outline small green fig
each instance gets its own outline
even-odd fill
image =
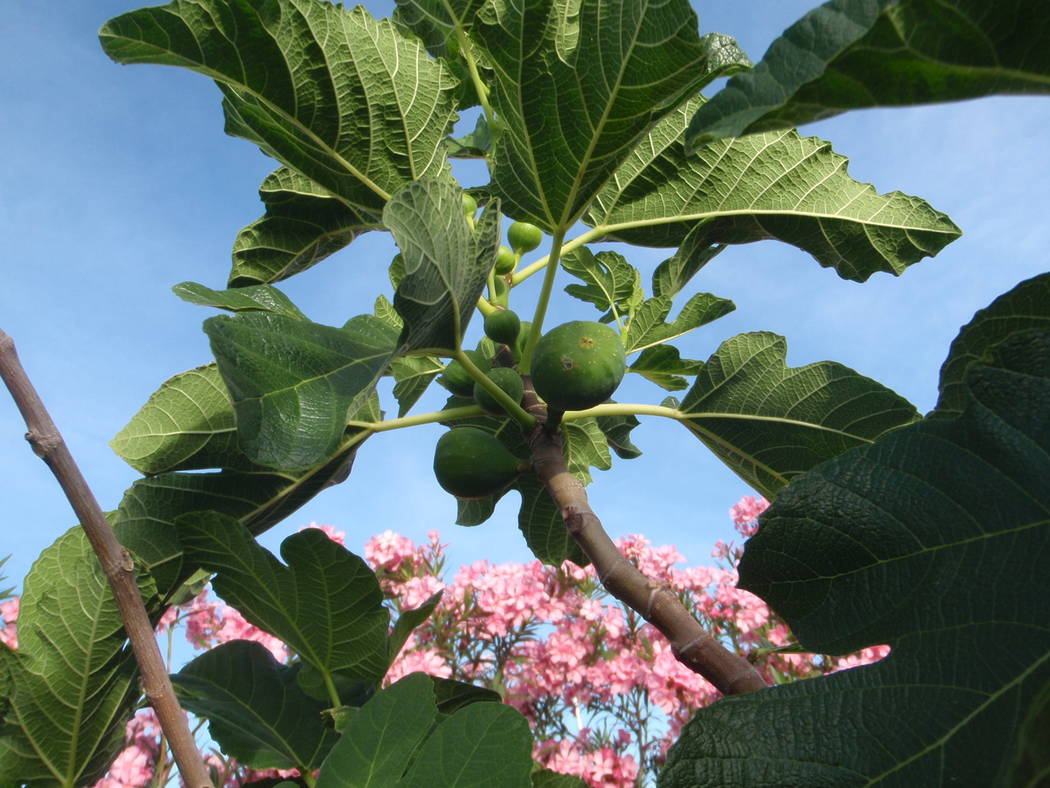
[[[514,370],[508,367],[495,367],[486,373],[487,377],[491,380],[514,401],[520,405],[523,394],[523,383],[519,374]],[[473,392],[475,400],[485,411],[497,415],[505,414],[504,409],[488,390],[479,383],[475,382]]]
[[[608,325],[591,321],[573,321],[556,327],[542,337],[536,345],[531,366],[531,376],[537,394],[545,400],[550,408],[560,410],[585,410],[606,401],[614,392],[622,379],[626,368],[625,350],[617,332]]]
[[[530,223],[524,222],[513,222],[508,229],[507,237],[511,247],[519,255],[527,253],[537,248],[543,240],[543,234],[540,228]]]
[[[480,499],[497,492],[509,484],[528,465],[516,457],[492,434],[476,427],[458,427],[444,433],[436,444],[433,468],[438,482],[443,489],[457,497],[467,499]]]
[[[516,313],[508,309],[502,309],[485,316],[484,321],[484,334],[497,343],[511,345],[516,342],[520,331],[521,323],[520,319]]]
[[[510,249],[502,245],[499,248],[497,258],[494,269],[496,274],[501,276],[509,274],[513,272],[518,262],[518,257]]]
[[[449,391],[460,396],[469,397],[473,395],[474,380],[457,360],[452,360],[446,367],[439,380]],[[472,362],[483,371],[487,371],[490,366],[488,358],[481,352],[474,350],[464,351]]]

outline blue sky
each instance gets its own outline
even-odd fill
[[[176,68],[114,65],[101,51],[95,34],[106,19],[141,5],[127,0],[93,0],[89,3],[8,3],[0,36],[0,94],[5,99],[0,141],[7,154],[0,169],[4,285],[0,292],[0,326],[14,338],[26,367],[105,509],[114,508],[137,475],[106,444],[167,377],[211,359],[200,322],[214,311],[185,304],[170,293],[170,286],[187,279],[224,287],[234,233],[262,213],[256,188],[274,164],[249,143],[223,135],[218,90],[206,78]],[[697,278],[696,287],[735,300],[737,311],[678,342],[684,356],[704,359],[725,339],[742,331],[770,330],[787,336],[792,366],[831,358],[885,383],[927,411],[935,401],[938,369],[959,326],[1000,293],[1047,268],[1050,103],[1044,98],[996,98],[934,107],[856,112],[807,127],[802,133],[828,138],[851,161],[850,174],[883,192],[897,189],[926,199],[961,225],[965,237],[896,278],[879,274],[863,285],[844,281],[795,248],[771,242],[737,247],[722,254]],[[370,535],[391,528],[418,540],[435,527],[450,544],[451,566],[485,557],[496,562],[530,558],[516,526],[517,495],[508,495],[491,521],[473,530],[454,526],[455,504],[433,481],[431,447],[441,427],[388,432],[366,442],[347,483],[327,491],[266,536],[269,547],[311,520],[346,530],[348,546],[357,551]],[[614,537],[641,531],[657,544],[676,543],[692,564],[707,562],[715,539],[731,537],[727,508],[750,490],[677,424],[649,419],[634,434],[645,455],[598,474],[590,490],[592,505]],[[5,570],[18,583],[38,553],[74,522],[52,475],[23,442],[24,425],[6,393],[0,397],[0,472],[3,509],[0,555],[14,555]],[[333,324],[368,310],[378,292],[390,294],[385,269],[394,251],[387,236],[373,233],[282,287],[314,321]],[[780,31],[812,6],[787,0],[696,2],[703,30],[732,33],[755,60]],[[548,325],[597,314],[562,293],[560,280]],[[616,396],[620,401],[659,402],[665,393],[639,379],[626,382]],[[670,251],[641,250],[628,256],[647,275]],[[434,391],[415,410],[437,410],[444,398]],[[390,4],[370,3],[376,15],[389,13]]]

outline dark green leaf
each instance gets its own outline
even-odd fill
[[[611,466],[611,456],[604,434],[593,417],[566,421],[562,426],[563,451],[569,471],[585,484],[589,484],[592,479],[589,468],[593,467],[607,471]]]
[[[269,285],[261,285],[243,286],[221,291],[217,291],[195,282],[183,282],[173,287],[173,292],[182,299],[191,303],[223,309],[233,312],[259,311],[282,315],[287,317],[306,320],[305,316],[283,292]]]
[[[394,17],[396,22],[408,28],[421,39],[430,53],[436,57],[455,57],[459,52],[459,43],[455,34],[456,27],[466,32],[472,28],[478,10],[484,0],[396,0],[397,6]]]
[[[551,499],[544,485],[533,477],[521,477],[516,484],[522,499],[518,519],[519,528],[522,532],[529,548],[541,562],[558,567],[565,560],[570,560],[582,567],[588,566],[589,561],[566,528],[559,509]]]
[[[490,518],[499,500],[509,490],[503,490],[496,494],[479,499],[457,499],[457,513],[456,524],[463,526],[474,526],[482,524]]]
[[[323,725],[322,713],[327,704],[304,695],[295,680],[300,666],[289,667],[277,662],[263,645],[250,641],[236,640],[221,644],[194,659],[172,677],[180,701],[188,710],[209,720],[210,735],[226,755],[236,758],[240,764],[259,769],[296,769],[309,771],[318,768],[337,738],[336,733]]]
[[[561,261],[565,270],[584,281],[587,285],[569,284],[564,290],[574,297],[592,304],[602,313],[609,313],[609,319],[613,319],[614,313],[624,316],[632,312],[642,302],[643,296],[639,272],[620,254],[613,252],[600,252],[596,255],[586,247],[581,247],[566,254]]]
[[[778,239],[809,252],[824,267],[834,267],[841,277],[864,282],[875,270],[899,274],[909,265],[936,253],[961,233],[949,218],[923,201],[897,192],[879,196],[871,185],[852,180],[846,172],[846,159],[832,151],[828,142],[786,131],[713,142],[694,154],[687,153],[682,139],[687,122],[703,100],[696,98],[668,114],[641,140],[596,199],[583,221],[625,241],[650,246],[680,246],[694,229],[693,244],[747,243],[765,239]]]
[[[470,133],[460,138],[450,138],[448,142],[447,155],[451,157],[462,158],[484,158],[488,153],[492,144],[492,136],[486,116],[482,113],[478,117],[475,129]]]
[[[397,286],[393,305],[405,323],[399,342],[402,352],[449,355],[458,347],[495,259],[499,241],[499,203],[490,203],[481,214],[473,231],[462,211],[462,190],[452,181],[431,179],[411,183],[398,192],[389,202],[383,217],[400,249],[405,273]]]
[[[500,703],[472,703],[441,722],[423,744],[418,754],[398,788],[479,788],[483,786],[499,786],[503,788],[530,788],[532,738],[527,721],[517,710]]]
[[[709,48],[698,36],[696,15],[686,0],[655,4],[632,0],[610,2],[566,3],[547,0],[525,4],[497,0],[482,7],[473,31],[495,76],[491,102],[504,127],[495,138],[490,158],[493,186],[506,203],[505,210],[516,219],[531,221],[546,229],[570,226],[652,123],[692,92],[706,79]]]
[[[642,451],[633,444],[630,438],[631,431],[641,423],[632,415],[618,415],[616,416],[599,416],[594,419],[602,431],[610,448],[622,459],[633,459],[641,456]]]
[[[409,759],[430,732],[437,715],[433,687],[429,676],[414,672],[378,693],[350,718],[341,737],[325,762],[317,779],[317,788],[393,788],[399,785]],[[435,780],[428,784],[436,787],[445,784]]]
[[[543,769],[533,772],[531,777],[532,781],[532,788],[587,788],[587,784],[581,778],[571,775],[562,774],[554,772],[548,769]]]
[[[703,362],[689,359],[682,359],[677,348],[665,343],[647,348],[632,362],[627,371],[638,374],[659,386],[669,391],[681,390],[688,387],[688,382],[683,376],[695,376],[703,367]]]
[[[665,322],[672,306],[671,297],[664,295],[648,299],[639,306],[629,324],[626,334],[625,347],[628,354],[647,349],[673,339],[721,317],[734,310],[735,306],[731,301],[706,293],[698,293],[690,297],[676,318],[669,323]]]
[[[343,680],[379,680],[387,670],[387,627],[389,618],[377,580],[364,561],[337,544],[318,529],[305,529],[283,540],[280,553],[288,565],[283,565],[270,553],[256,543],[249,532],[233,518],[213,512],[199,512],[178,518],[179,537],[190,561],[217,573],[212,583],[216,592],[243,615],[246,620],[283,640],[305,660],[326,674],[339,674]]]
[[[203,324],[235,408],[240,445],[256,463],[288,470],[303,469],[326,460],[334,453],[342,440],[350,406],[359,398],[368,394],[393,355],[396,338],[390,329],[372,316],[362,316],[342,329],[265,313],[244,313],[232,317],[216,316]]]
[[[966,371],[972,363],[985,360],[994,347],[1014,331],[1027,327],[1050,326],[1050,274],[1042,274],[1020,284],[994,301],[986,308],[977,312],[969,323],[962,328],[952,344],[940,374],[940,395],[934,414],[941,416],[957,415],[966,404],[966,392],[963,383]]]
[[[499,693],[489,689],[451,679],[431,676],[434,687],[435,699],[439,713],[444,714],[451,714],[473,703],[484,702],[502,703],[502,699]]]
[[[265,205],[265,214],[239,232],[233,246],[233,264],[228,283],[233,287],[280,281],[307,269],[348,245],[360,234],[381,227],[380,216],[346,204],[332,193],[286,167],[280,167],[268,176],[261,185],[259,194]]]
[[[910,105],[967,99],[994,94],[1050,94],[1050,55],[1045,45],[1050,32],[1050,21],[1043,0],[1009,0],[992,4],[976,0],[835,0],[813,10],[785,31],[751,72],[737,76],[698,112],[689,129],[689,144],[705,144],[714,138],[739,136],[749,133],[796,126],[855,108]]]
[[[720,33],[705,34],[701,39],[707,51],[704,77],[697,89],[701,89],[716,79],[726,77],[749,70],[753,64],[749,57],[743,51],[736,40],[730,36]]]
[[[101,44],[109,56],[120,63],[151,63],[187,67],[217,81],[223,93],[227,132],[248,139],[264,151],[360,211],[379,212],[389,195],[404,183],[444,170],[444,142],[455,116],[453,97],[456,81],[443,66],[426,54],[421,43],[388,20],[375,21],[361,5],[349,11],[339,5],[303,0],[271,0],[253,4],[238,0],[178,0],[166,6],[138,10],[113,18],[100,31]]]
[[[681,404],[682,423],[749,485],[771,501],[790,480],[824,461],[870,441],[919,417],[912,405],[889,389],[840,364],[826,361],[790,369],[786,364],[787,341],[773,333],[745,333],[724,342],[708,360]]]
[[[19,652],[0,647],[9,692],[5,693],[5,715],[0,726],[0,785],[93,785],[123,746],[125,725],[140,694],[136,664],[126,640],[122,620],[108,582],[82,528],[76,526],[43,551],[25,579],[18,621]],[[145,572],[139,578],[139,588],[148,605],[156,610],[156,587]]]
[[[926,419],[818,466],[784,490],[763,517],[740,562],[741,586],[761,595],[787,622],[806,650],[839,655],[878,643],[892,646],[891,656],[874,665],[727,699],[699,712],[672,749],[661,780],[669,788],[699,785],[878,785],[907,787],[925,785],[1014,786],[1030,714],[1045,713],[1044,689],[1050,681],[1050,631],[1045,600],[1050,597],[1050,576],[1045,565],[1050,514],[1050,333],[1043,328],[1021,332],[997,345],[986,363],[972,363],[965,376],[966,406],[957,418]],[[774,719],[807,720],[788,737]],[[1045,752],[1033,767],[1046,769]],[[843,726],[842,719],[864,721]]]
[[[441,600],[444,591],[438,591],[417,608],[402,612],[389,636],[389,643],[388,647],[390,663],[395,660],[411,634],[415,629],[429,618]]]

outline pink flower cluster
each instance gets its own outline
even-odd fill
[[[423,546],[389,530],[367,541],[364,551],[395,615],[417,608],[439,591],[443,594],[432,615],[412,633],[384,680],[389,684],[415,670],[494,688],[529,720],[534,736],[536,761],[555,771],[579,776],[591,786],[626,788],[645,782],[662,763],[668,748],[695,711],[719,697],[714,688],[675,659],[666,640],[648,623],[604,593],[592,569],[566,562],[557,568],[535,562],[495,565],[482,560],[461,568],[446,584],[444,546],[435,530]],[[737,588],[735,567],[743,548],[720,542],[714,551],[722,565],[679,567],[685,559],[674,546],[653,547],[642,535],[630,535],[617,541],[618,548],[653,581],[678,593],[708,631],[737,653],[750,653],[770,683],[782,683],[876,662],[890,653],[887,646],[876,646],[841,659],[795,652],[790,632],[756,596]],[[207,588],[189,602],[166,613],[157,628],[161,633],[182,623],[187,640],[200,650],[237,638],[261,642],[279,660],[287,660],[290,652],[277,638],[250,625],[235,609],[211,599]],[[125,748],[95,788],[139,788],[150,783],[163,785],[172,766],[161,746],[160,731],[151,710],[140,711],[128,724]],[[233,788],[257,779],[296,776],[296,771],[252,771],[212,751],[205,757],[217,785]],[[737,531],[744,538],[756,533],[758,515],[769,505],[764,500],[746,496],[729,510]],[[0,604],[0,642],[16,647],[17,598]],[[342,545],[346,534],[331,527],[311,524]]]

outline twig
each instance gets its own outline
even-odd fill
[[[670,642],[675,657],[683,664],[709,681],[724,695],[737,694],[765,688],[766,684],[758,672],[746,659],[731,652],[704,630],[671,589],[653,582],[623,556],[589,506],[586,492],[581,482],[569,472],[563,455],[560,435],[546,428],[542,422],[545,407],[538,399],[530,381],[526,378],[524,408],[542,421],[528,435],[535,470],[559,509],[568,531],[595,567],[599,579],[608,591],[653,624]]]
[[[143,689],[155,711],[186,784],[195,788],[213,788],[209,776],[188,726],[187,718],[176,698],[137,584],[133,558],[119,542],[44,405],[19,361],[13,340],[0,329],[0,374],[29,428],[26,437],[33,450],[53,472],[80,522],[110,584],[139,668]]]

